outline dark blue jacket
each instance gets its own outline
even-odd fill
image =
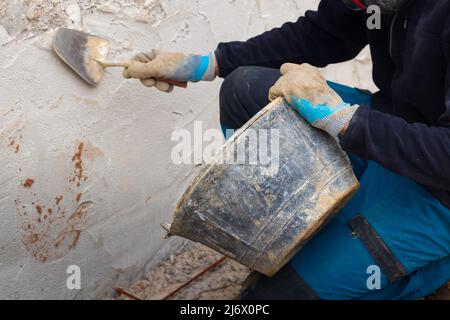
[[[221,43],[216,51],[222,78],[226,76],[239,66],[264,66],[278,68],[285,62],[306,63],[319,67],[352,59],[369,43],[373,61],[373,79],[379,90],[372,98],[372,109],[361,107],[354,116],[347,132],[340,137],[340,142],[344,150],[368,160],[373,160],[399,174],[410,178],[424,186],[436,197],[450,208],[450,70],[448,64],[450,57],[450,0],[416,0],[406,9],[395,15],[383,15],[381,30],[369,30],[366,26],[367,13],[348,10],[341,0],[322,0],[317,11],[309,11],[295,23],[289,23],[244,42]]]

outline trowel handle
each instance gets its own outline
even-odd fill
[[[119,62],[115,61],[97,61],[100,62],[103,66],[104,67],[121,67],[126,68],[130,66],[130,61],[123,61]],[[166,82],[170,84],[171,85],[182,88],[187,88],[187,82],[183,82],[174,80],[164,79],[155,79],[157,80]]]
[[[187,82],[184,82],[172,80],[161,79],[157,79],[155,80],[159,81],[157,80],[162,81],[169,83],[171,85],[182,88],[187,88],[188,85]]]

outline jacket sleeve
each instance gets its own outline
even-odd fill
[[[421,184],[430,188],[450,191],[450,127],[430,127],[421,123],[408,123],[402,118],[370,109],[366,107],[360,107],[355,114],[346,132],[340,136],[340,143],[344,150],[367,160],[374,160],[386,168],[398,174],[409,178]],[[441,117],[450,119],[450,106],[448,106],[446,114]]]
[[[363,13],[350,10],[344,5],[342,0],[322,0],[319,5],[318,11],[307,11],[304,17],[300,17],[297,22],[289,22],[280,27],[264,33],[245,42],[236,42],[220,43],[215,53],[218,61],[221,77],[225,77],[240,66],[262,66],[276,68],[287,62],[296,63],[308,63],[317,67],[323,67],[329,64],[346,61],[355,57],[365,46],[368,42],[366,34],[365,19]]]
[[[450,19],[449,19],[442,35],[442,44],[443,52],[446,57],[447,67],[445,85],[446,90],[445,107],[435,127],[420,123],[410,123],[399,117],[364,107],[360,107],[356,112],[346,132],[340,136],[340,143],[344,150],[367,160],[374,160],[386,168],[398,174],[409,178],[422,185],[426,186],[433,192],[440,190],[447,193],[447,200],[450,189],[450,70],[449,66],[450,60]]]

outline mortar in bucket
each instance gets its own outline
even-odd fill
[[[348,158],[335,140],[327,134],[312,127],[304,120],[281,98],[276,100],[263,109],[229,139],[212,163],[204,166],[177,204],[172,223],[166,227],[169,235],[177,235],[203,244],[261,273],[271,276],[281,269],[301,248],[351,197],[359,187],[359,183],[354,174]],[[261,147],[265,139],[274,143],[265,143],[271,146],[270,154],[276,163],[251,162],[252,155],[256,150],[261,159]],[[244,151],[245,161],[235,161]],[[259,139],[257,143],[252,142],[256,135]]]

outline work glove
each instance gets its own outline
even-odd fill
[[[160,90],[166,92],[171,92],[174,86],[163,80],[171,80],[181,82],[213,81],[216,76],[216,60],[214,52],[207,55],[186,55],[182,53],[175,53],[165,52],[155,49],[150,52],[140,53],[133,58],[130,65],[124,69],[123,76],[126,78],[133,78],[140,79],[143,84],[148,87],[155,87]]]
[[[354,114],[359,106],[352,106],[344,102],[328,85],[326,81],[317,69],[310,65],[306,64],[299,65],[287,63],[283,65],[280,69],[282,76],[270,90],[269,97],[271,101],[279,97],[284,97],[287,102],[307,121],[313,126],[329,133],[331,136],[336,137],[346,130]]]

